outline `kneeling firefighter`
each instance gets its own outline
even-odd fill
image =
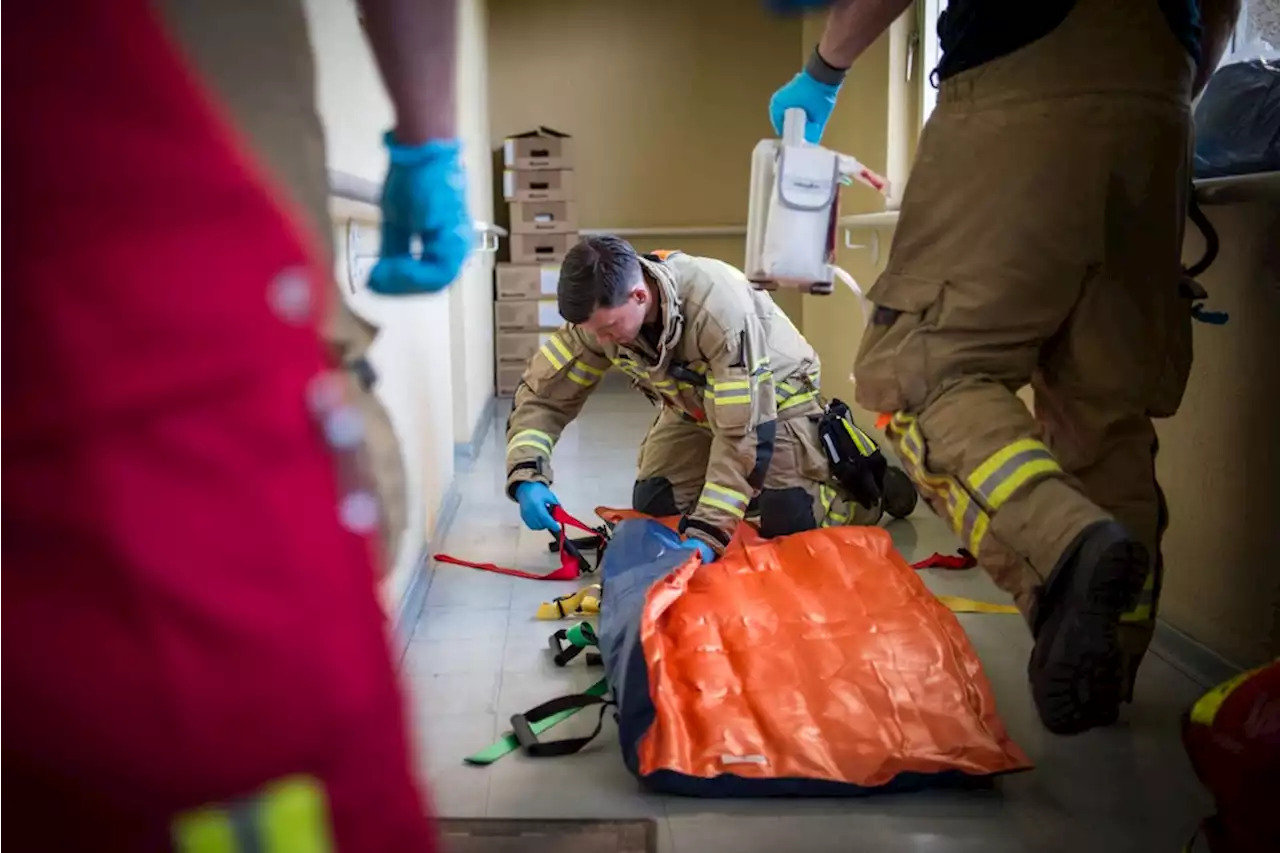
[[[856,503],[866,508],[859,522],[879,518],[885,463],[877,447],[846,418],[825,416],[818,392],[820,365],[817,354],[767,294],[755,291],[740,271],[720,261],[674,252],[639,256],[627,242],[614,236],[588,237],[570,250],[562,265],[558,288],[559,310],[567,321],[533,357],[516,392],[507,432],[508,495],[520,503],[523,521],[532,529],[558,529],[549,508],[559,503],[550,489],[553,445],[610,367],[617,367],[661,409],[641,448],[632,502],[636,510],[659,516],[684,515],[680,530],[708,562],[721,554],[749,508],[758,509],[762,535],[769,537],[854,521]],[[834,425],[867,441],[843,487],[836,481],[819,432]]]

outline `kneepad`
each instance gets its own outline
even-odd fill
[[[760,531],[762,536],[769,538],[815,529],[817,525],[814,515],[813,498],[803,487],[794,487],[783,489],[765,489],[759,495]]]
[[[632,507],[635,511],[642,512],[655,517],[667,517],[680,515],[681,511],[676,504],[672,483],[664,477],[655,477],[636,481],[633,488]]]

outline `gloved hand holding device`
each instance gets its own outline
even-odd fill
[[[384,295],[415,295],[439,291],[456,279],[474,244],[474,229],[467,209],[465,176],[460,160],[460,143],[456,140],[433,139],[419,145],[408,146],[397,143],[392,132],[388,131],[385,137],[390,163],[381,198],[382,221],[380,258],[369,277],[369,289]],[[413,236],[421,241],[421,257],[415,258],[411,253]]]
[[[556,534],[560,531],[560,525],[552,515],[551,508],[560,506],[560,501],[546,484],[531,481],[520,484],[514,492],[519,505],[523,523],[531,530],[546,530]]]
[[[790,81],[775,92],[769,102],[770,118],[776,133],[782,136],[785,111],[791,108],[802,108],[806,116],[805,139],[814,144],[819,143],[834,106],[846,72],[826,63],[815,48],[803,70]]]

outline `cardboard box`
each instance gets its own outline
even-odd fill
[[[540,126],[533,130],[507,137],[503,144],[503,167],[509,169],[534,170],[564,170],[572,167],[573,160],[572,139],[566,134],[544,126]]]
[[[503,199],[508,202],[549,201],[566,201],[575,199],[574,171],[568,170],[514,170],[508,169],[503,172]]]
[[[496,299],[503,300],[538,299],[542,297],[552,297],[556,295],[560,269],[559,265],[516,264],[498,263],[495,268],[496,290]]]
[[[536,332],[540,330],[558,328],[564,322],[559,313],[556,299],[538,300],[506,301],[495,302],[495,329],[497,333],[512,332]]]
[[[497,364],[496,369],[496,393],[501,396],[511,396],[517,388],[527,366],[523,364]]]
[[[551,332],[499,332],[495,337],[495,359],[500,364],[517,364],[524,365],[536,354],[539,349],[550,337]]]
[[[564,201],[540,201],[536,202],[514,202],[509,205],[508,217],[509,229],[512,233],[569,233],[578,231],[576,203]]]
[[[516,264],[558,264],[569,250],[579,239],[576,233],[527,234],[513,233],[508,239],[510,254],[510,262]]]

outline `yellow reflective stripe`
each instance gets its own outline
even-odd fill
[[[270,784],[259,794],[243,801],[224,805],[211,805],[177,815],[171,829],[175,853],[327,853],[334,849],[326,795],[318,781],[308,776],[291,776]]]
[[[596,369],[579,361],[575,361],[567,373],[568,378],[578,384],[585,387],[592,387],[600,378],[604,373]]]
[[[1212,689],[1205,694],[1192,706],[1189,716],[1191,722],[1202,725],[1211,726],[1218,712],[1228,697],[1246,681],[1263,670],[1267,668],[1268,664],[1240,673]]]
[[[1148,621],[1152,618],[1153,608],[1155,604],[1155,573],[1153,569],[1147,573],[1138,601],[1132,609],[1121,616],[1121,621],[1128,623],[1139,623]]]
[[[855,425],[847,421],[841,421],[863,457],[869,456],[876,451],[876,447],[869,437],[864,433]]]
[[[257,812],[262,853],[325,853],[334,849],[329,823],[327,799],[321,786],[317,781],[308,777],[294,777],[275,784],[262,797]]]
[[[749,501],[746,495],[733,489],[712,483],[705,483],[699,499],[700,504],[715,507],[730,513],[740,519],[745,517],[745,511]]]
[[[784,411],[788,409],[815,399],[816,395],[813,391],[800,394],[797,394],[779,402],[776,408],[778,412]]]
[[[565,360],[569,360],[573,358],[573,354],[569,347],[564,342],[558,334],[553,334],[549,340],[548,343],[554,346]]]
[[[995,511],[1022,486],[1040,477],[1060,473],[1062,469],[1053,455],[1043,443],[1034,439],[1022,439],[1005,446],[993,454],[976,469],[967,479],[971,491],[982,499],[991,511]]]
[[[172,832],[175,853],[237,853],[240,847],[237,830],[229,814],[223,809],[215,807],[206,807],[178,815],[174,821]]]
[[[716,381],[712,379],[708,384],[713,390],[713,399],[717,406],[750,404],[751,400],[750,388],[751,384],[749,380],[738,380]]]
[[[550,340],[540,348],[540,353],[557,371],[564,368],[565,363],[552,348]]]
[[[905,469],[915,482],[941,499],[945,506],[951,527],[975,557],[980,555],[981,544],[989,528],[990,517],[978,501],[974,499],[961,483],[953,478],[931,472],[925,464],[924,440],[915,417],[898,412],[893,416],[886,432],[896,445]]]
[[[537,450],[549,457],[553,454],[554,440],[547,432],[531,429],[525,429],[516,433],[507,446],[507,454],[519,447],[529,447]]]
[[[568,346],[564,343],[559,334],[553,334],[541,348],[540,352],[556,370],[561,370],[574,359],[572,352]]]
[[[834,512],[832,508],[838,494],[835,489],[825,484],[820,484],[820,499],[823,509],[823,519],[820,526],[825,527],[839,526],[848,523],[852,515],[852,511],[845,513]]]

